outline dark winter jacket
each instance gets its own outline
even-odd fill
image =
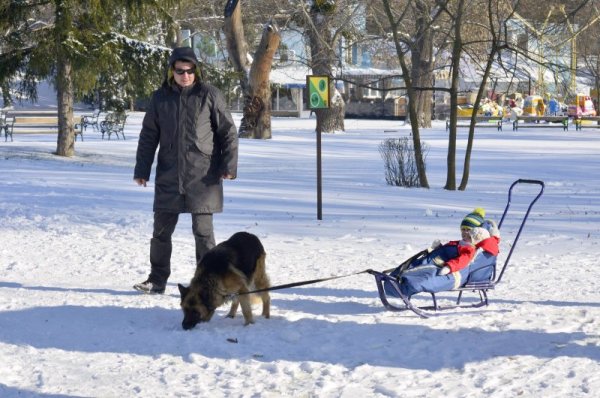
[[[185,213],[210,213],[221,212],[223,208],[223,194],[222,175],[229,174],[235,178],[237,173],[238,143],[236,128],[219,90],[211,85],[200,82],[184,89],[166,82],[162,87],[153,93],[152,100],[144,118],[137,151],[134,177],[149,180],[157,146],[158,150],[155,183],[154,211]]]

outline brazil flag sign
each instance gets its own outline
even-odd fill
[[[330,101],[329,78],[328,76],[307,75],[308,99],[308,108],[312,110],[317,109],[328,109]]]

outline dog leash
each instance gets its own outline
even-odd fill
[[[247,292],[239,293],[235,293],[228,296],[232,297],[251,294],[262,292],[278,290],[300,286],[338,279],[361,274],[366,273],[370,273],[374,270],[370,269],[348,274],[329,277],[325,278],[315,279],[297,282],[274,286],[267,288],[259,289]],[[398,266],[383,271],[383,273],[389,273],[398,268],[399,267],[406,268],[409,263],[418,257],[430,251],[430,249],[426,249],[417,253],[408,259]]]
[[[257,293],[268,291],[278,290],[300,286],[322,282],[361,274],[366,273],[372,270],[370,269],[365,270],[349,274],[341,275],[330,277],[303,281],[285,284],[276,286],[272,286],[268,288],[259,289],[252,291],[234,294],[231,296],[236,296]]]

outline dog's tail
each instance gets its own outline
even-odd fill
[[[256,261],[256,266],[254,274],[254,285],[256,289],[266,289],[270,287],[270,282],[268,276],[266,272],[266,253],[263,252]],[[260,294],[251,294],[251,300],[252,304],[259,304],[262,300]]]
[[[268,276],[266,272],[266,253],[263,252],[258,258],[256,262],[255,277],[255,284],[258,289],[264,289],[270,287],[270,282]]]

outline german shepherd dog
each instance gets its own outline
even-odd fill
[[[200,322],[208,322],[214,314],[216,308],[231,300],[231,308],[227,316],[233,318],[236,313],[240,303],[246,326],[254,322],[249,294],[243,294],[256,289],[264,289],[270,286],[265,266],[265,249],[256,235],[245,232],[237,232],[227,240],[220,243],[206,253],[197,266],[195,274],[188,288],[178,284],[181,298],[180,304],[184,314],[182,325],[183,329],[187,330],[191,329]],[[270,297],[268,291],[257,293],[262,300],[262,315],[266,318],[270,318]]]

